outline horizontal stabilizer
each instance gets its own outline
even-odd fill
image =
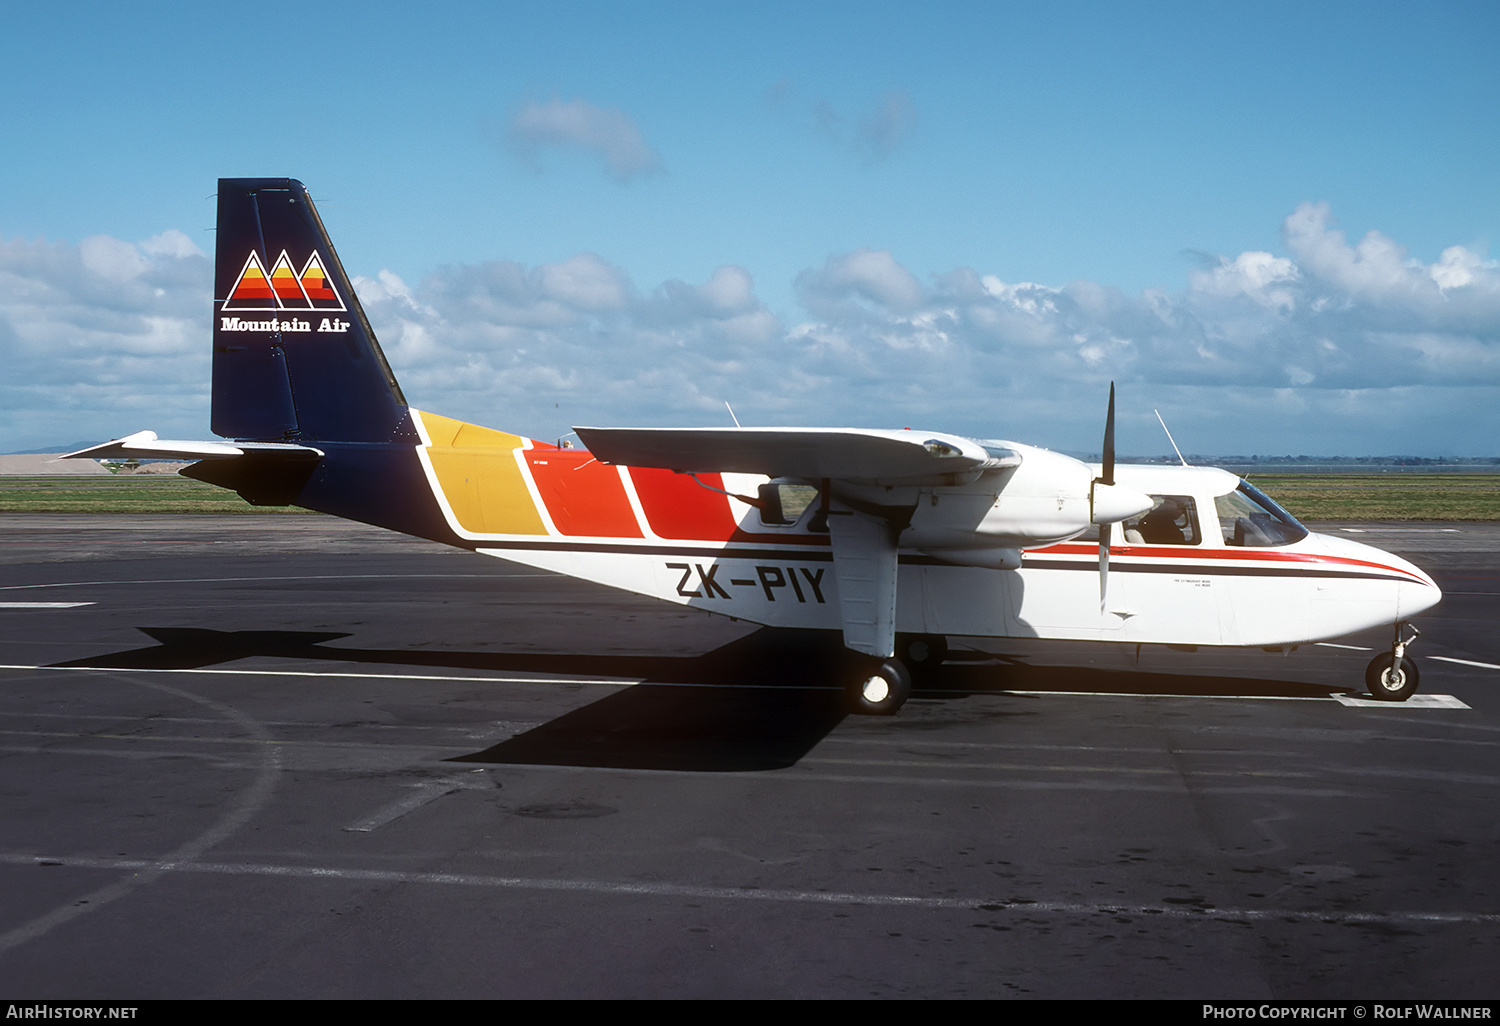
[[[602,462],[632,466],[664,468],[682,472],[728,472],[811,479],[830,478],[889,482],[1016,466],[1021,457],[1013,451],[988,448],[961,436],[901,430],[820,428],[614,428],[578,427],[576,431],[588,450]]]
[[[323,451],[312,447],[285,443],[172,440],[159,439],[153,431],[145,430],[121,438],[57,457],[57,459],[160,459],[190,461],[206,459],[224,459],[244,456],[248,453],[274,455],[294,459],[317,459],[324,455]]]

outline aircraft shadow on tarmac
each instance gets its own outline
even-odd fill
[[[762,629],[709,652],[691,656],[598,655],[583,653],[537,654],[330,647],[324,643],[351,636],[339,632],[223,631],[195,628],[140,628],[156,645],[56,664],[60,666],[123,669],[197,669],[252,657],[560,675],[638,678],[642,681],[484,750],[450,761],[728,772],[784,768],[795,764],[847,715],[842,691],[829,682],[847,679],[851,658],[835,632]],[[984,693],[1030,691],[1148,695],[1327,697],[1344,689],[1295,681],[1027,664],[1023,659],[959,651],[917,681],[913,699],[943,701]],[[898,714],[891,725],[899,730],[904,722]]]

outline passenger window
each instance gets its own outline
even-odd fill
[[[807,508],[818,501],[818,490],[814,486],[798,483],[773,481],[759,486],[758,495],[760,502],[760,518],[763,525],[772,526],[789,526],[797,523]]]
[[[1152,495],[1153,507],[1144,513],[1120,523],[1117,530],[1112,532],[1112,545],[1200,545],[1201,537],[1195,502],[1191,496],[1177,495]],[[1099,525],[1094,525],[1073,540],[1097,543],[1099,539]]]
[[[1198,545],[1201,540],[1194,498],[1184,495],[1152,495],[1153,505],[1151,510],[1122,522],[1122,543],[1153,545]]]

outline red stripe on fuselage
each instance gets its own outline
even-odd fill
[[[548,448],[526,450],[524,455],[537,490],[553,523],[561,534],[572,536],[639,538],[643,536],[616,467],[600,463],[584,450]]]
[[[658,537],[678,540],[729,541],[737,526],[731,512],[727,496],[709,488],[724,489],[721,475],[714,473],[697,474],[702,486],[690,475],[657,468],[630,467],[629,473],[651,529]]]
[[[1378,562],[1307,552],[1254,549],[1217,549],[1194,546],[1167,546],[1111,545],[1110,557],[1132,557],[1182,562],[1214,560],[1241,561],[1265,564],[1316,564],[1377,569],[1401,575],[1423,585],[1427,582],[1403,569]],[[1094,544],[1059,543],[1044,548],[1027,550],[1027,555],[1087,555],[1097,557],[1098,546]]]

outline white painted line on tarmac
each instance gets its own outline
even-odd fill
[[[1348,533],[1378,533],[1382,534],[1397,533],[1464,533],[1458,528],[1366,528],[1362,529],[1344,527],[1337,530]]]
[[[0,670],[95,672],[139,674],[184,674],[376,680],[402,680],[468,682],[499,684],[578,684],[628,687],[649,683],[645,678],[582,678],[548,677],[526,678],[494,676],[427,675],[414,674],[271,670],[267,669],[167,668],[0,664]],[[841,690],[837,685],[813,686],[684,683],[680,682],[650,681],[652,687],[706,688],[748,690]]]
[[[1368,647],[1325,642],[1323,643],[1314,643],[1318,647],[1325,647],[1357,651],[1373,651],[1373,649]]]
[[[250,676],[371,680],[401,680],[467,682],[506,684],[581,684],[626,687],[647,683],[646,678],[587,678],[486,676],[274,670],[268,669],[177,668],[91,666],[69,666],[26,664],[0,664],[0,671],[42,671],[147,674]],[[652,681],[652,686],[669,687],[706,687],[763,690],[829,690],[835,687],[772,685],[717,685]]]
[[[416,794],[383,807],[365,819],[344,828],[348,832],[370,832],[442,797],[460,790],[475,789],[494,789],[495,785],[487,779],[477,779],[473,777],[456,777],[412,785],[417,790]],[[470,771],[475,774],[484,774],[483,769]]]
[[[1429,655],[1424,658],[1462,665],[1494,670],[1500,670],[1500,664],[1490,663],[1443,656]]]
[[[0,586],[0,591],[89,586],[127,586],[165,584],[234,583],[280,581],[351,580],[389,579],[394,580],[423,579],[478,579],[501,580],[513,578],[555,578],[562,575],[550,573],[504,574],[492,573],[488,574],[370,574],[300,575],[175,579],[77,581]]]
[[[281,752],[273,745],[262,745],[255,777],[239,795],[230,799],[224,812],[204,831],[180,845],[164,859],[155,861],[152,868],[118,879],[79,898],[74,898],[27,922],[0,934],[0,954],[40,937],[54,929],[109,904],[176,867],[193,860],[241,829],[269,803],[281,767]],[[136,686],[170,694],[218,713],[248,737],[258,741],[271,739],[261,725],[234,707],[160,683],[131,682]]]
[[[1329,699],[1319,696],[1236,695],[1215,695],[1176,693],[1164,693],[1132,694],[1128,692],[1087,692],[1081,691],[1004,689],[994,693],[999,694],[1056,697],[1111,697],[1116,698],[1129,697],[1149,699],[1165,698],[1178,699],[1226,699],[1280,701],[1310,701],[1323,702]],[[948,692],[940,691],[927,691],[922,694],[967,694],[971,692]]]
[[[1403,702],[1398,702],[1345,695],[1335,696],[1341,704],[1352,707],[1381,708],[1390,710],[1411,709],[1470,709],[1470,707],[1454,696],[1434,694],[1415,694]]]
[[[1401,707],[1465,709],[1471,708],[1455,697],[1448,695],[1415,695],[1403,703],[1361,698],[1349,695],[1315,696],[1167,694],[1144,694],[1134,695],[1116,692],[1028,691],[1008,690],[1004,694],[1047,696],[1069,696],[1155,698],[1214,700],[1318,702],[1336,701],[1347,706],[1364,706],[1384,708],[1397,708]]]
[[[454,873],[413,872],[299,865],[38,856],[34,854],[0,853],[0,863],[12,865],[53,866],[136,873],[144,870],[238,876],[255,876],[368,883],[413,884],[598,894],[626,897],[755,901],[810,904],[916,908],[970,912],[1072,915],[1087,914],[1138,914],[1174,919],[1262,921],[1292,920],[1312,923],[1500,924],[1500,914],[1457,911],[1392,910],[1371,912],[1202,906],[1142,905],[1118,902],[1016,901],[990,896],[957,897],[694,885],[665,882],[647,883],[603,880],[508,877]]]
[[[92,601],[77,601],[75,602],[0,602],[0,609],[61,609],[88,606],[96,604]]]
[[[488,676],[433,675],[261,670],[257,669],[169,668],[114,667],[102,666],[59,666],[0,664],[0,670],[40,671],[105,672],[141,674],[195,674],[245,676],[336,678],[347,679],[442,681],[503,683],[589,684],[620,686],[632,686],[642,679],[588,679],[555,677],[543,678],[523,678]]]

